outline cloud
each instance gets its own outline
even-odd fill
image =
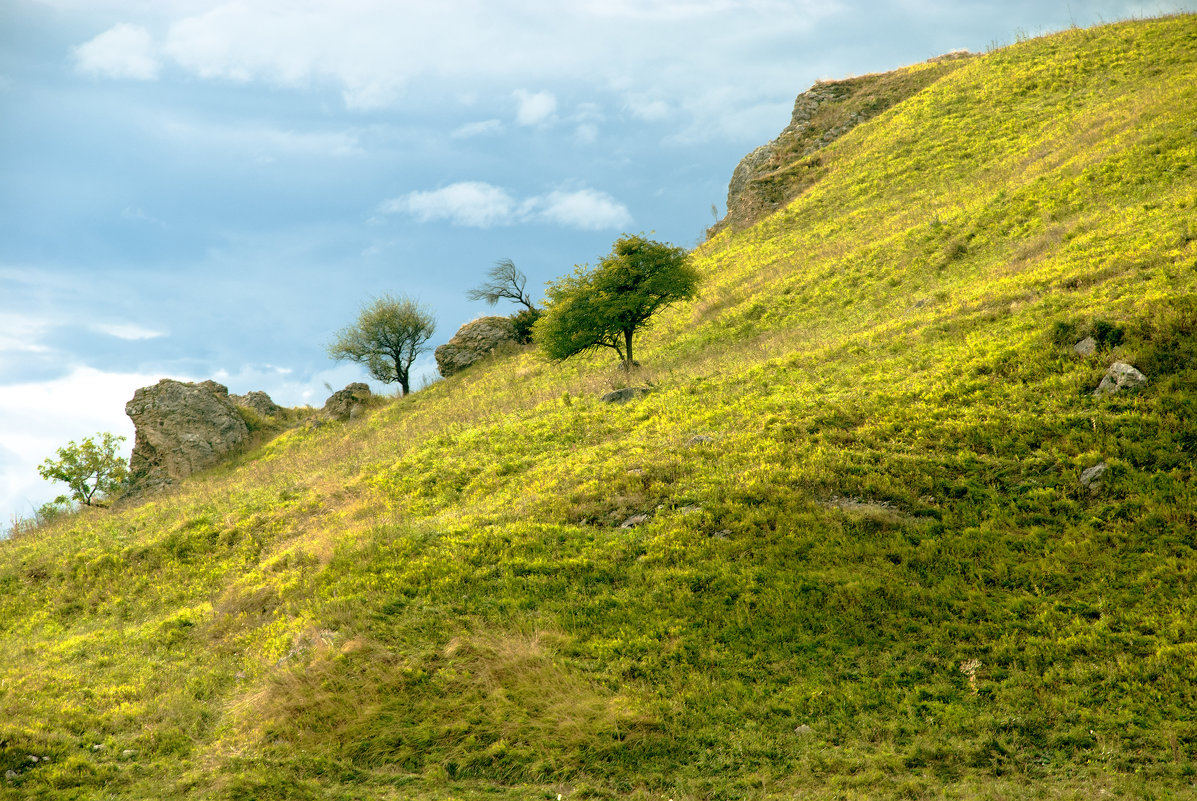
[[[108,323],[106,324],[95,324],[91,325],[92,330],[120,339],[134,341],[152,339],[166,336],[163,332],[148,329],[134,323]]]
[[[108,373],[80,366],[66,375],[51,380],[20,383],[0,386],[0,439],[7,451],[0,463],[0,521],[7,522],[14,514],[26,515],[65,490],[65,486],[44,481],[36,474],[36,468],[45,458],[54,456],[57,448],[104,431],[127,437],[123,451],[130,452],[133,438],[133,427],[123,408],[137,388],[156,383],[157,376],[134,373]]]
[[[537,209],[532,216],[537,219],[569,227],[587,230],[623,229],[633,221],[628,208],[605,193],[589,189],[571,192],[554,191],[536,200]]]
[[[432,191],[415,191],[401,197],[385,201],[378,209],[384,213],[408,213],[423,222],[447,220],[455,225],[482,228],[510,224],[517,209],[515,201],[505,190],[483,182],[460,182]]]
[[[668,118],[671,112],[669,104],[663,100],[650,98],[642,95],[631,95],[626,98],[625,108],[635,117],[648,121],[658,121]]]
[[[269,162],[279,157],[313,157],[340,158],[364,155],[357,133],[352,131],[292,131],[265,125],[223,125],[174,119],[160,123],[160,130],[169,136],[197,147],[225,149],[250,154],[257,160]]]
[[[518,200],[504,189],[484,182],[460,182],[433,191],[416,191],[383,202],[378,209],[382,214],[408,214],[423,222],[447,221],[456,226],[486,228],[527,223],[545,223],[586,230],[603,230],[623,227],[631,223],[632,217],[627,207],[606,193],[587,188],[573,191],[555,191]]]
[[[531,93],[520,88],[513,93],[518,102],[517,123],[523,126],[532,126],[544,123],[551,118],[556,111],[557,103],[555,96],[551,93],[546,91]]]
[[[451,132],[450,136],[454,139],[464,139],[482,136],[498,134],[502,132],[503,126],[500,120],[496,119],[490,119],[488,120],[470,123],[463,125]]]
[[[552,122],[560,106],[554,92],[517,87],[581,84],[590,92],[638,93],[650,98],[695,98],[709,88],[733,88],[747,104],[776,96],[792,99],[796,73],[804,74],[812,32],[824,18],[850,16],[852,5],[834,0],[587,0],[565,5],[547,0],[510,0],[498,14],[480,0],[442,0],[436,3],[396,3],[391,0],[306,0],[302,4],[275,0],[174,0],[157,4],[136,0],[101,0],[127,21],[79,48],[81,68],[116,77],[152,77],[167,62],[200,79],[266,84],[302,90],[336,89],[349,109],[370,110],[452,96],[465,105],[467,95],[514,99],[517,123],[532,126]],[[737,114],[739,105],[671,101],[669,108],[686,115],[677,124],[721,132],[709,123]],[[634,106],[641,118],[656,119],[667,110],[658,100]],[[704,41],[703,59],[694,60],[693,42]],[[147,31],[162,31],[155,41]],[[69,3],[83,0],[43,0]]]
[[[73,50],[76,67],[80,72],[102,77],[153,80],[158,76],[159,64],[150,34],[145,28],[126,23],[116,25]]]

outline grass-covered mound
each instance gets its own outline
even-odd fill
[[[1197,340],[1197,16],[1065,32],[976,58],[827,147],[811,185],[785,210],[740,233],[722,232],[694,255],[705,281],[699,300],[674,309],[644,338],[641,376],[656,391],[622,406],[597,401],[624,377],[605,360],[548,365],[532,351],[472,369],[350,423],[295,430],[149,504],[76,516],[0,544],[0,772],[0,795],[23,798],[902,798],[1194,797],[1197,742],[1197,480]],[[1092,392],[1113,360],[1132,363],[1149,376],[1145,388],[1096,398]],[[1101,462],[1110,468],[1094,492],[1080,485],[1080,472]],[[1097,354],[1081,358],[1071,348],[1085,334],[1100,335]]]

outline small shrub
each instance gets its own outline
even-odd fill
[[[514,329],[516,341],[522,344],[529,344],[532,340],[532,330],[533,326],[542,313],[537,309],[526,308],[510,316]]]

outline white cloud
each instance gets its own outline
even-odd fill
[[[99,0],[128,21],[79,48],[98,75],[153,76],[162,60],[203,79],[263,83],[300,89],[331,88],[340,92],[346,106],[356,109],[378,109],[407,99],[421,103],[432,93],[466,104],[469,97],[502,97],[521,86],[581,84],[591,91],[641,94],[649,98],[696,98],[709,88],[731,88],[747,105],[777,96],[792,99],[796,75],[804,72],[811,30],[825,17],[851,14],[852,5],[832,0],[588,0],[567,5],[547,0],[509,0],[497,12],[482,0],[442,0],[436,3],[397,3],[392,0],[214,0],[165,0],[159,2]],[[516,90],[516,118],[522,126],[552,122],[560,104],[551,91]],[[671,109],[695,116],[677,122],[720,132],[709,124],[738,113],[739,105],[670,101]],[[648,100],[635,112],[653,120],[666,111],[662,100]],[[118,35],[130,40],[131,47],[101,47]],[[703,42],[702,59],[695,58],[696,41]],[[164,31],[154,42],[146,31]],[[45,0],[69,4],[83,0]],[[757,138],[773,128],[753,132]]]
[[[160,123],[159,128],[163,133],[197,147],[225,149],[248,154],[259,161],[270,161],[280,157],[313,157],[340,158],[363,155],[364,151],[354,131],[294,131],[281,129],[266,125],[244,125],[230,126],[173,119]]]
[[[102,323],[91,325],[92,330],[120,339],[134,341],[152,339],[166,336],[163,332],[152,330],[133,323]]]
[[[458,226],[486,228],[524,223],[546,223],[587,230],[603,230],[623,227],[631,223],[632,217],[627,207],[606,193],[591,189],[551,192],[518,200],[503,188],[482,182],[460,182],[433,191],[416,191],[383,202],[378,209],[382,214],[408,214],[423,222],[446,221]]]
[[[378,209],[384,213],[408,213],[423,222],[447,220],[455,225],[482,228],[510,224],[518,208],[514,200],[504,189],[482,182],[460,182],[432,191],[415,191],[401,197],[385,201]]]
[[[608,194],[589,189],[570,192],[555,191],[535,200],[537,209],[533,216],[537,219],[569,227],[590,230],[620,229],[633,222],[629,209]]]
[[[73,50],[76,68],[86,74],[112,78],[128,78],[140,80],[151,80],[157,77],[159,65],[150,33],[143,27],[125,23],[116,25]]]
[[[0,355],[7,353],[48,353],[49,349],[38,341],[55,326],[54,322],[44,317],[24,314],[5,308],[3,315],[4,324],[0,328]]]
[[[454,139],[464,139],[482,136],[498,134],[502,132],[503,126],[500,120],[496,119],[488,119],[488,120],[469,123],[461,126],[451,132],[450,136]]]
[[[513,93],[518,103],[517,116],[517,123],[524,126],[532,126],[541,124],[549,120],[557,110],[557,102],[555,97],[551,92],[544,91],[532,93],[520,88]]]
[[[123,452],[131,451],[134,429],[123,408],[136,389],[157,382],[158,376],[133,373],[107,373],[81,366],[65,376],[51,380],[0,386],[0,439],[8,453],[0,464],[0,523],[7,523],[13,515],[29,515],[36,508],[64,491],[65,486],[44,481],[37,475],[36,468],[46,457],[53,457],[59,447],[100,432],[108,432],[127,437]]]
[[[574,136],[575,140],[582,144],[592,144],[598,139],[598,127],[591,123],[584,123],[577,126]]]
[[[663,100],[651,98],[641,95],[630,95],[626,101],[626,109],[634,116],[647,121],[659,121],[668,118],[671,112],[670,105]]]

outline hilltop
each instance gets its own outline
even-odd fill
[[[71,516],[0,545],[0,798],[644,798],[990,798],[1197,797],[1197,496],[1193,462],[1197,447],[1197,17],[1188,15],[1069,31],[916,71],[928,79],[817,150],[775,148],[769,172],[789,174],[775,212],[719,230],[691,256],[704,278],[699,299],[666,312],[638,346],[645,367],[629,380],[652,390],[622,405],[598,399],[630,379],[602,357],[550,365],[531,349],[471,368],[352,421],[293,429],[141,506]],[[1135,365],[1148,382],[1120,393],[1094,394],[1115,361]]]

